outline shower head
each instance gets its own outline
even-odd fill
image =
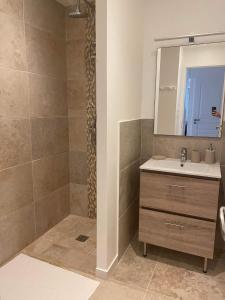
[[[88,14],[86,12],[82,12],[80,6],[80,0],[77,0],[76,6],[75,10],[69,13],[69,17],[74,18],[84,18],[88,17]]]

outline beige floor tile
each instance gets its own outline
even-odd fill
[[[130,246],[120,261],[118,265],[115,269],[110,278],[110,280],[115,281],[116,281],[138,288],[146,289],[149,283],[154,270],[156,264],[156,260],[146,259],[143,257],[137,256],[136,253],[132,247]]]
[[[50,247],[52,246],[52,242],[48,240],[43,237],[41,237],[35,241],[23,250],[22,252],[26,254],[34,257],[38,257],[39,256]]]
[[[91,300],[139,300],[143,300],[144,298],[144,291],[142,291],[134,289],[118,284],[112,282],[106,281],[101,284],[94,294],[90,299]]]
[[[211,276],[190,271],[186,270],[185,269],[162,263],[157,263],[157,265],[150,284],[149,289],[150,291],[154,291],[176,299],[189,300],[220,300],[225,299],[225,284],[215,280]]]
[[[144,300],[173,300],[176,298],[169,297],[165,295],[151,291],[148,291],[145,296]]]
[[[29,255],[66,269],[82,272],[82,273],[94,276],[96,267],[96,221],[86,218],[70,215],[46,233],[33,243],[23,250],[23,252]],[[79,234],[89,235],[89,239],[83,243],[76,240]]]

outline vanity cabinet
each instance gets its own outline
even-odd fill
[[[205,261],[204,268],[205,272],[207,268],[207,259],[213,259],[217,216],[220,180],[212,178],[204,178],[185,176],[184,175],[161,173],[142,170],[140,176],[140,198],[139,221],[139,240],[144,242],[146,253],[146,244],[151,244],[195,255],[204,257]]]

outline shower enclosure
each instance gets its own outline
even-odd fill
[[[0,264],[5,262],[36,239],[43,236],[49,243],[50,238],[47,232],[56,225],[56,232],[64,231],[67,227],[67,232],[62,235],[63,241],[54,241],[58,248],[51,249],[52,245],[44,251],[59,251],[63,257],[68,249],[80,247],[78,236],[82,235],[91,236],[86,244],[92,259],[92,251],[95,246],[96,190],[96,98],[95,61],[95,5],[94,1],[47,0],[25,0],[11,2],[6,6],[2,7],[0,14],[0,33],[3,39],[0,45],[0,135],[2,143],[0,149],[0,189],[1,193],[0,210]],[[37,255],[37,243],[43,245],[40,241],[30,247],[31,255]],[[65,219],[61,225],[57,224],[70,214],[69,219]],[[72,6],[64,6],[69,2]]]

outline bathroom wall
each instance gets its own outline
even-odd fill
[[[131,0],[97,0],[97,66],[97,177],[97,195],[98,199],[97,208],[97,270],[101,272],[107,272],[118,257],[118,229],[119,217],[118,215],[119,195],[119,122],[123,120],[140,119],[140,105],[142,81],[143,25],[143,15],[144,7],[141,2],[137,10],[137,1]]]
[[[68,13],[71,9],[70,7],[66,9],[65,21],[66,19],[66,42],[67,87],[68,114],[69,118],[69,148],[70,170],[70,201],[71,213],[85,217],[88,216],[87,176],[88,172],[87,163],[87,133],[86,129],[87,125],[87,103],[86,88],[85,57],[86,25],[87,19],[72,19],[68,17]]]
[[[155,38],[180,36],[192,33],[219,32],[223,32],[225,27],[225,21],[224,17],[225,3],[223,0],[218,0],[214,1],[208,0],[196,0],[185,1],[175,0],[171,1],[157,0],[145,0],[144,33],[143,83],[142,90],[142,119],[154,119],[154,113],[155,82],[156,66],[156,49],[162,46],[187,44],[187,39],[183,40],[160,42],[154,42]],[[211,37],[197,38],[196,42],[203,41],[201,42],[224,40],[224,37]]]
[[[139,193],[139,170],[141,150],[141,120],[135,120],[129,121],[120,122],[120,149],[119,151],[120,155],[119,178],[119,243],[118,258],[120,258],[129,245],[130,241],[136,232],[138,227]]]
[[[155,135],[153,134],[154,128],[154,119],[141,119],[142,135],[142,149],[141,160],[145,161],[153,155],[164,155],[168,157],[175,158],[180,158],[180,151],[182,147],[186,147],[188,151],[188,159],[192,158],[191,157],[191,151],[195,149],[201,151],[201,159],[204,160],[204,150],[209,147],[210,144],[212,144],[216,151],[216,157],[217,161],[224,161],[223,155],[224,150],[225,152],[224,144],[225,136],[224,132],[221,139],[217,138],[209,138],[189,137],[173,136]],[[225,129],[225,122],[222,127]]]
[[[2,0],[0,6],[0,34],[1,38],[0,49],[0,135],[1,139],[0,158],[0,264],[8,259],[28,244],[36,237],[43,233],[58,222],[69,213],[69,191],[68,152],[68,124],[66,94],[65,41],[64,8],[53,0],[16,0],[12,1]]]

